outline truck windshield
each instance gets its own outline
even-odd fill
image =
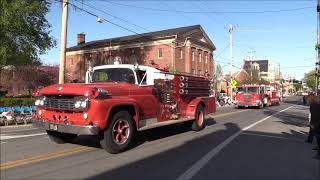
[[[248,87],[248,92],[251,93],[259,93],[259,88],[257,87]]]
[[[237,93],[245,93],[246,92],[246,88],[242,87],[238,87],[237,89]]]
[[[134,84],[135,82],[135,76],[132,70],[127,68],[111,68],[107,69],[103,69],[95,70],[93,73],[92,78],[92,82],[125,82]]]

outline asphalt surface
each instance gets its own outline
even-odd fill
[[[219,108],[218,112],[206,120],[207,126],[203,131],[197,132],[189,131],[181,125],[168,126],[146,131],[139,133],[137,142],[131,150],[115,155],[108,153],[99,147],[99,144],[94,137],[82,136],[78,138],[71,144],[56,144],[50,141],[44,131],[28,126],[10,127],[0,128],[0,134],[1,162],[0,167],[1,179],[131,179],[225,179],[248,180],[253,179],[280,180],[305,180],[320,180],[320,162],[312,158],[315,153],[311,151],[313,146],[304,142],[307,136],[308,128],[308,107],[301,105],[301,97],[289,97],[279,106],[275,106],[263,109],[236,109],[232,107]]]

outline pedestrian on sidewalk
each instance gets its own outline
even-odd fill
[[[320,96],[317,96],[313,95],[309,97],[310,111],[311,115],[310,126],[310,130],[309,134],[308,141],[310,140],[312,144],[313,137],[315,136],[317,141],[317,148],[314,148],[317,150],[317,154],[315,157],[316,159],[320,159],[320,100],[319,102]]]
[[[310,127],[308,137],[306,141],[308,143],[312,144],[312,142],[314,138],[314,132],[311,124],[313,123],[312,119],[311,118],[311,104],[313,104],[317,103],[316,96],[312,94],[308,95],[308,98],[306,98],[306,104],[310,106],[309,119]]]

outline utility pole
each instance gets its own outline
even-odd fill
[[[68,14],[68,0],[62,0],[62,22],[61,39],[60,58],[59,75],[59,84],[63,84],[64,82],[64,73],[65,69],[66,51],[67,34],[67,30]]]
[[[233,54],[233,36],[234,26],[231,24],[230,23],[228,29],[230,40],[230,44],[229,42],[230,48],[230,89],[231,95],[230,95],[232,102],[233,100],[233,90],[231,86],[231,83],[233,79],[232,74],[233,76],[233,60],[234,62],[233,57],[234,59]]]

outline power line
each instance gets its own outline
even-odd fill
[[[309,67],[314,67],[314,65],[311,66],[311,65],[307,66],[297,66],[285,67],[281,67],[281,69],[287,69],[292,68],[296,68]]]
[[[75,2],[81,3],[82,4],[97,11],[101,12],[114,18],[119,19],[119,20],[124,22],[127,23],[128,23],[134,26],[147,31],[151,31],[143,27],[133,23],[127,20],[111,14],[103,10],[97,8],[93,6],[87,4],[82,1],[83,2],[80,2],[76,0]]]
[[[95,1],[100,1],[109,3],[121,6],[131,7],[141,9],[155,11],[169,12],[180,13],[200,14],[204,13],[207,14],[254,14],[273,13],[278,13],[283,12],[296,11],[314,8],[313,6],[304,7],[298,8],[285,9],[275,10],[254,11],[187,11],[177,10],[163,9],[147,7],[132,5],[115,2],[111,1],[97,0],[92,0]]]
[[[139,36],[144,39],[147,40],[152,40],[154,39],[143,36],[143,34],[139,34],[139,33],[126,27],[120,25],[104,18],[101,16],[95,14],[87,10],[76,5],[72,3],[68,2],[68,4],[72,6],[76,9],[80,10],[88,14],[97,18],[101,18],[100,19],[109,23],[113,25],[128,31],[133,33],[138,36]],[[167,44],[162,44],[164,45],[172,48],[172,46]],[[64,2],[61,0],[55,0],[53,1],[60,2]],[[191,36],[193,34],[192,32]],[[194,33],[196,33],[195,31]]]
[[[91,12],[72,3],[68,2],[68,4],[72,6],[76,9],[80,10],[88,14],[97,18],[103,19],[102,20],[107,22],[111,24],[121,28],[128,31],[133,33],[135,34],[139,34],[139,33],[130,29],[120,25],[112,22],[106,19]],[[62,0],[54,0],[57,1],[62,2]]]
[[[214,57],[214,58],[218,58],[229,46],[229,42],[221,51],[221,52]]]

